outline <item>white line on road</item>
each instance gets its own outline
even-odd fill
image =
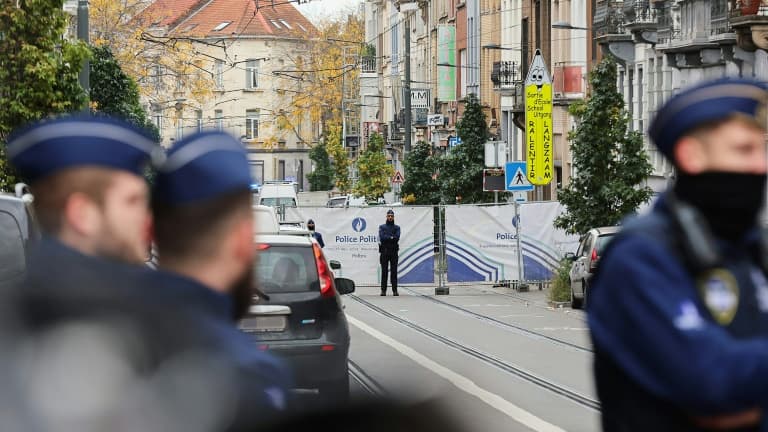
[[[348,322],[396,350],[410,359],[445,379],[461,390],[476,397],[490,406],[500,411],[514,420],[536,431],[543,432],[565,432],[564,430],[536,416],[501,397],[482,388],[469,379],[429,359],[412,348],[397,341],[351,316],[347,313]]]

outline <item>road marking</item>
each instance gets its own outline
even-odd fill
[[[401,353],[415,362],[445,379],[461,390],[476,397],[485,403],[503,413],[518,422],[533,430],[543,432],[566,432],[561,428],[551,424],[501,397],[482,388],[466,377],[431,360],[407,345],[401,343],[371,327],[346,313],[348,322]]]

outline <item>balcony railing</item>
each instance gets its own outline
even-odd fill
[[[658,22],[658,8],[652,7],[648,1],[625,1],[623,9],[625,19],[624,22],[625,25],[656,25]]]
[[[515,84],[521,81],[522,77],[520,73],[519,65],[513,61],[502,61],[498,62],[494,62],[491,74],[491,81],[493,82],[494,90],[515,90]]]
[[[735,7],[730,12],[731,17],[751,16],[768,16],[768,0],[735,0]]]
[[[614,34],[620,34],[624,33],[624,19],[623,2],[614,0],[603,0],[597,2],[596,8],[593,20],[593,26],[595,33],[599,35]]]
[[[377,62],[375,57],[361,57],[360,60],[361,73],[377,73]]]

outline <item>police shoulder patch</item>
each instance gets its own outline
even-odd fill
[[[720,325],[727,326],[732,322],[736,314],[739,303],[739,288],[735,277],[729,270],[722,268],[717,268],[712,270],[708,271],[698,278],[697,284],[704,302],[713,317]]]

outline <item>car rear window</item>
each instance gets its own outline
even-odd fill
[[[284,205],[287,207],[296,207],[296,202],[294,198],[285,197],[283,198],[262,198],[260,204],[273,207],[279,207],[280,205]]]
[[[604,235],[600,235],[597,239],[597,249],[598,255],[601,255],[605,248],[613,238],[614,234],[602,234]]]
[[[290,246],[269,246],[268,248],[260,250],[257,257],[255,269],[257,285],[267,293],[319,291],[319,281],[312,247]]]
[[[0,281],[5,281],[23,274],[26,268],[25,251],[25,246],[21,230],[18,222],[14,216],[7,212],[0,211],[0,246],[0,277]]]

